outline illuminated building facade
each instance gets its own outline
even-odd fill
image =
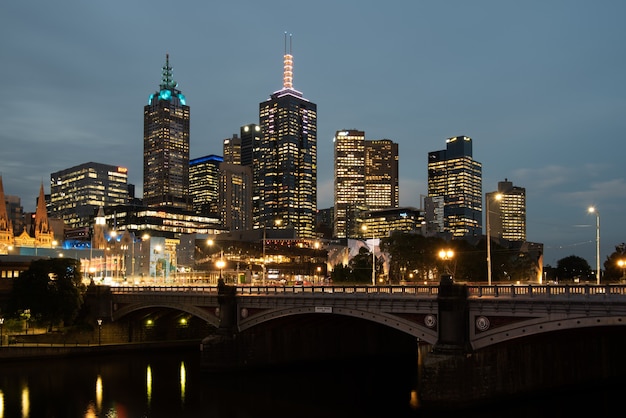
[[[368,217],[363,221],[366,228],[366,232],[362,231],[360,235],[364,238],[372,237],[381,238],[390,236],[392,232],[413,233],[421,232],[423,230],[422,226],[424,219],[423,212],[413,207],[397,207],[378,210],[370,211]]]
[[[206,216],[219,216],[219,201],[220,175],[219,166],[223,161],[223,157],[215,155],[206,156],[194,159],[189,162],[189,188],[193,211],[198,214]]]
[[[365,157],[365,132],[357,130],[344,130],[336,132],[334,139],[334,228],[333,235],[338,238],[342,238],[358,236],[358,230],[359,226],[355,221],[360,210],[364,209],[366,198],[365,182],[366,178]]]
[[[240,230],[247,230],[252,228],[252,171],[250,167],[237,164],[221,163],[219,168],[220,174],[219,206],[222,222],[222,226],[229,231]]]
[[[126,204],[129,198],[128,191],[128,173],[126,168],[117,166],[92,162],[88,162],[74,167],[52,173],[50,180],[50,216],[63,219],[68,230],[91,226],[94,215],[99,207],[121,205]]]
[[[256,124],[248,124],[240,127],[241,149],[241,165],[249,167],[252,171],[252,176],[253,180],[252,187],[252,218],[258,220],[260,217],[260,188],[261,182],[255,179],[261,179],[260,168],[260,163],[261,129],[260,125]]]
[[[285,47],[283,81],[283,88],[272,94],[268,100],[259,104],[259,114],[261,134],[258,170],[255,179],[259,189],[259,205],[258,216],[255,220],[256,226],[262,228],[279,220],[284,228],[292,227],[299,238],[315,238],[315,225],[317,206],[317,105],[304,98],[302,93],[293,88],[293,61],[290,44],[289,53]]]
[[[335,172],[334,197],[335,216],[334,221],[334,237],[341,238],[360,236],[360,229],[362,225],[364,212],[398,207],[399,201],[398,154],[398,144],[388,139],[376,140],[365,140],[365,132],[357,130],[344,130],[336,132],[334,140],[334,168]]]
[[[447,138],[445,150],[429,152],[428,157],[428,197],[442,197],[444,202],[443,212],[444,216],[444,232],[450,232],[453,238],[459,238],[476,237],[482,235],[482,165],[472,158],[472,139],[466,136]]]
[[[189,197],[189,156],[190,134],[190,110],[186,103],[185,96],[176,88],[177,84],[172,77],[172,68],[169,64],[169,55],[166,55],[166,62],[163,68],[160,89],[149,97],[148,103],[144,108],[144,132],[143,201],[146,206],[164,206],[191,209],[191,204]]]
[[[398,144],[388,139],[383,139],[379,140],[365,140],[365,187],[366,205],[370,211],[398,207],[399,201],[399,187],[398,168],[399,164],[398,155]]]
[[[485,215],[489,217],[489,223],[491,236],[505,239],[509,241],[526,241],[526,192],[525,188],[515,186],[506,178],[505,181],[498,182],[498,188],[496,192],[486,193],[486,199],[490,199],[489,212]],[[496,198],[498,194],[500,198]]]
[[[223,140],[223,162],[231,164],[241,164],[241,152],[242,140],[237,134],[233,134],[232,138],[227,138]]]

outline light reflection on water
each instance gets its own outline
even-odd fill
[[[410,387],[403,383],[402,396],[397,396],[398,380],[395,365],[389,364],[380,384],[373,383],[364,371],[372,370],[375,363],[363,364],[361,370],[332,371],[306,366],[274,373],[260,372],[248,375],[211,375],[200,369],[200,352],[195,347],[181,353],[117,354],[87,358],[22,361],[8,364],[0,362],[0,418],[29,417],[138,417],[188,417],[209,416],[216,418],[259,417],[263,416],[336,417],[379,417],[371,407],[371,401],[378,396],[383,400],[375,406],[385,405],[397,409],[409,410],[411,400]],[[397,418],[397,413],[386,416]]]

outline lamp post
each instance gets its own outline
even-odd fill
[[[490,201],[492,197],[490,194],[487,194],[485,199],[486,203],[486,220],[487,238],[486,236],[487,242],[487,258],[488,280],[489,287],[492,283],[492,272],[491,249],[491,238],[490,215]],[[493,200],[499,200],[503,197],[500,193],[493,195]]]
[[[98,318],[100,319],[97,319],[98,329],[98,345],[101,345],[101,333],[102,323],[102,319]]]
[[[452,277],[452,273],[450,270],[448,262],[454,257],[454,253],[453,250],[449,249],[441,249],[438,254],[440,259],[443,260],[445,268],[446,273],[451,275],[449,276]]]
[[[4,345],[3,344],[3,328],[4,318],[2,317],[0,317],[0,346]]]
[[[594,207],[589,207],[588,210],[589,213],[594,213],[596,216],[596,284],[600,286],[600,273],[601,275],[600,268],[600,218],[599,211]]]
[[[625,272],[626,266],[626,260],[622,259],[621,259],[617,261],[618,266],[622,269],[622,275],[620,279],[623,283],[625,279],[626,281],[626,270]]]
[[[262,266],[262,282],[264,286],[266,282],[266,232],[267,226],[265,221],[263,224],[263,233],[262,254],[263,261]],[[282,221],[283,220],[277,219],[279,220],[274,220],[273,224],[276,225],[281,225]]]
[[[372,246],[371,250],[372,254],[372,285],[375,286],[376,284],[376,276],[375,269],[376,265],[375,248],[375,241],[374,243],[375,238],[373,234],[372,237]],[[365,233],[367,230],[367,225],[363,225],[361,230]]]
[[[220,249],[220,259],[215,263],[216,267],[218,267],[219,271],[219,278],[221,281],[222,277],[222,270],[225,266],[225,264],[223,252],[223,247],[219,245],[218,245]],[[210,246],[216,245],[215,241],[212,239],[208,239],[206,243]]]

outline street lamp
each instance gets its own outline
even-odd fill
[[[222,278],[222,271],[225,265],[225,261],[221,258],[216,262],[216,266],[219,270],[219,279],[221,282]]]
[[[98,330],[98,345],[101,345],[101,336],[102,322],[103,320],[99,318],[98,320],[97,318]]]
[[[4,318],[2,317],[0,317],[0,346],[4,345],[3,344],[3,328]]]
[[[438,254],[440,259],[443,260],[446,272],[446,273],[451,275],[451,273],[448,262],[454,257],[454,251],[450,249],[441,249]]]
[[[597,285],[600,285],[600,218],[599,211],[594,207],[589,207],[588,210],[589,213],[594,213],[596,216],[596,279]]]
[[[218,245],[220,249],[220,258],[216,263],[216,267],[218,267],[220,271],[219,279],[222,279],[222,269],[224,268],[225,264],[223,253],[223,247],[219,245]],[[208,239],[206,243],[210,246],[217,245],[213,239]]]
[[[376,284],[376,279],[375,281],[376,276],[375,269],[376,262],[375,253],[375,241],[374,243],[375,238],[373,234],[372,237],[372,246],[371,250],[372,254],[372,285],[375,286]],[[362,230],[365,234],[367,230],[367,225],[362,225]]]
[[[487,194],[485,199],[486,203],[486,213],[487,245],[487,257],[488,279],[488,285],[490,286],[492,283],[492,272],[491,249],[491,239],[490,216],[490,201],[492,197],[490,194]],[[502,195],[498,193],[492,196],[494,200],[500,200],[502,197]]]
[[[262,266],[262,281],[263,285],[265,285],[266,277],[266,232],[267,226],[265,222],[263,224],[263,233],[262,254],[263,261]],[[282,224],[282,220],[278,219],[274,221],[274,225],[278,226]]]
[[[626,278],[625,270],[626,268],[626,260],[622,259],[621,259],[617,261],[618,266],[622,269],[622,272],[621,281],[624,281]]]

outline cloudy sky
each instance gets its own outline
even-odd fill
[[[19,196],[26,211],[33,211],[41,183],[49,194],[50,173],[90,161],[128,167],[130,181],[141,195],[143,110],[149,95],[157,90],[167,52],[174,75],[191,109],[191,158],[222,153],[221,140],[239,132],[240,125],[258,122],[258,105],[282,86],[283,33],[293,34],[294,87],[318,105],[318,207],[325,208],[333,205],[333,134],[340,129],[362,129],[368,139],[388,138],[400,144],[400,205],[420,207],[420,196],[427,193],[427,152],[444,149],[446,138],[461,135],[473,137],[473,157],[483,165],[483,192],[493,191],[504,178],[527,190],[527,240],[545,244],[545,262],[554,266],[561,257],[579,255],[595,267],[595,216],[586,212],[591,204],[600,209],[602,260],[626,239],[626,165],[626,79],[624,45],[626,38],[626,2],[620,0],[428,1],[319,0],[315,1],[235,0],[224,2],[141,0],[130,1],[34,0],[0,4],[0,74],[3,86],[0,103],[0,169],[6,194]]]

